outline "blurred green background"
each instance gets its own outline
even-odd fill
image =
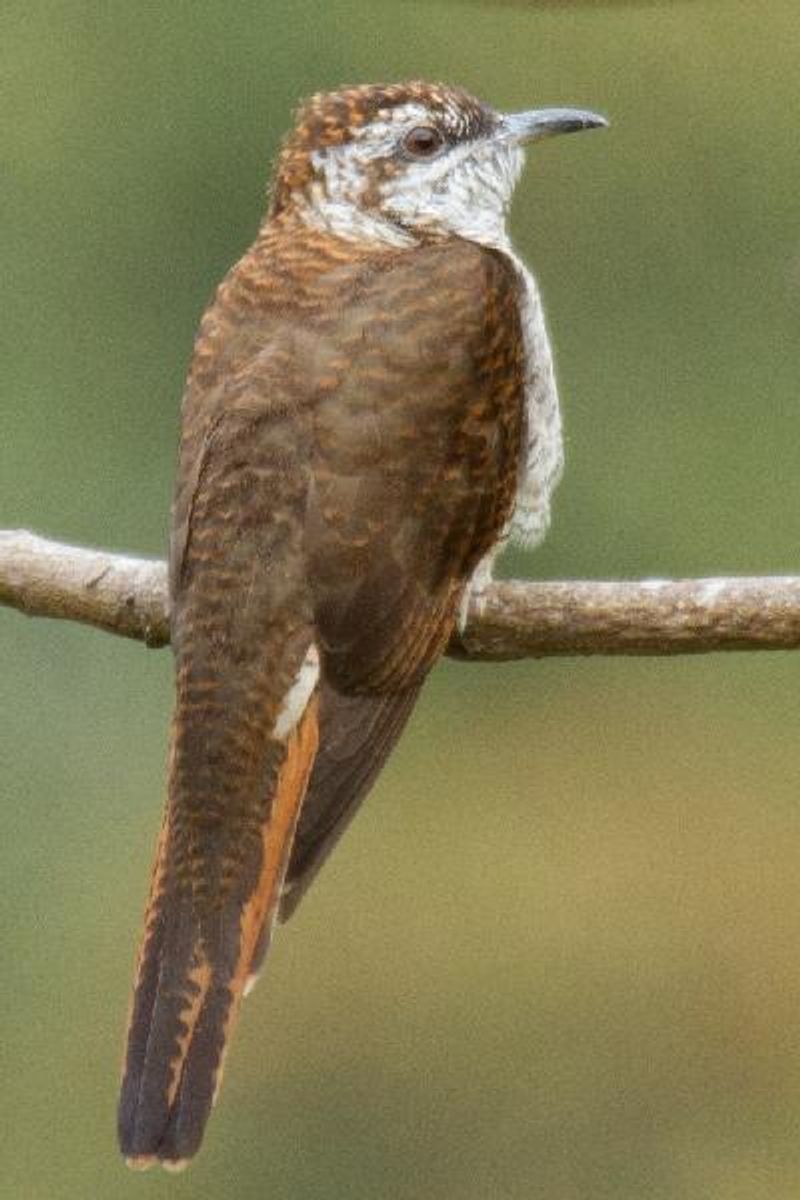
[[[203,1152],[184,1177],[128,1175],[116,1155],[114,1123],[118,1067],[132,963],[162,799],[171,658],[79,627],[26,620],[0,611],[2,969],[0,1195],[29,1200],[115,1196],[603,1200],[795,1200],[800,1193],[800,762],[797,657],[778,654],[657,661],[554,661],[501,666],[445,664],[436,671],[403,742],[353,829],[276,945],[265,978],[246,1005]],[[582,104],[610,114],[611,132],[545,144],[531,154],[512,217],[518,246],[539,272],[558,356],[569,458],[547,546],[504,569],[550,578],[793,572],[800,566],[798,319],[800,315],[800,159],[797,118],[800,35],[796,0],[634,5],[312,0],[5,3],[0,44],[2,257],[0,525],[155,555],[165,546],[181,387],[195,327],[214,285],[254,235],[277,142],[302,94],[342,82],[424,76],[462,83],[501,107]]]

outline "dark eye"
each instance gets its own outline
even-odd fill
[[[436,154],[443,144],[443,138],[440,132],[435,128],[426,126],[419,126],[410,131],[403,140],[404,149],[411,155],[418,158],[429,158]]]

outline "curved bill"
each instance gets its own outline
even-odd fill
[[[502,128],[504,133],[516,142],[521,144],[531,142],[546,137],[589,129],[607,127],[609,123],[605,117],[592,111],[567,108],[552,108],[503,115]]]

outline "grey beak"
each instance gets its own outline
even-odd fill
[[[608,126],[606,118],[594,112],[567,108],[551,108],[504,115],[502,119],[502,129],[512,140],[521,144],[560,134],[595,128],[604,128]]]

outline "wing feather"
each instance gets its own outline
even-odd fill
[[[326,683],[320,690],[320,747],[315,761],[294,842],[281,900],[280,919],[285,922],[292,914],[323,864],[354,816],[361,801],[367,794],[406,725],[418,697],[421,685],[386,694],[345,696]]]
[[[314,638],[302,556],[302,531],[307,475],[292,442],[294,433],[288,413],[234,409],[211,423],[203,435],[202,464],[186,494],[186,528],[174,551],[173,644],[176,661],[176,702],[172,727],[167,807],[158,847],[131,1014],[118,1118],[120,1147],[135,1167],[158,1160],[176,1167],[197,1150],[219,1080],[223,1055],[259,938],[275,916],[298,816],[318,742],[315,685],[301,674]],[[306,706],[282,729],[281,717],[301,693]]]

